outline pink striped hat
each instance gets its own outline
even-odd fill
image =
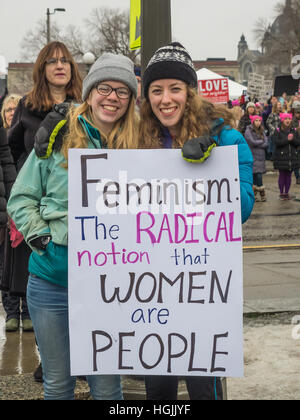
[[[256,119],[257,121],[257,119],[261,121],[262,121],[262,117],[258,115],[250,115],[251,123],[253,124]]]
[[[290,113],[280,113],[279,116],[282,123],[285,119],[287,119],[288,118],[292,120],[293,119],[293,115]]]

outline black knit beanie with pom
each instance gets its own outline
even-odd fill
[[[197,87],[197,76],[191,57],[185,48],[179,42],[174,42],[166,46],[159,48],[154,54],[150,60],[144,73],[143,80],[144,92],[144,96],[147,97],[150,84],[155,80],[164,79],[178,79],[185,82],[189,85],[195,88]]]

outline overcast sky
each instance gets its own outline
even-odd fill
[[[172,16],[172,29],[173,39],[181,42],[189,51],[193,60],[204,60],[208,57],[224,57],[229,60],[237,58],[237,47],[241,34],[245,34],[250,49],[258,49],[252,32],[258,18],[262,17],[272,22],[274,17],[274,7],[279,0],[253,0],[249,1],[233,0],[171,0]],[[4,55],[7,62],[20,61],[20,44],[25,34],[42,18],[46,19],[46,11],[48,7],[52,10],[58,7],[65,8],[67,12],[58,12],[51,16],[51,20],[56,22],[62,28],[71,24],[82,26],[84,18],[90,15],[92,9],[105,6],[110,8],[129,9],[130,0],[87,0],[81,1],[69,0],[1,0],[0,11],[0,55]]]

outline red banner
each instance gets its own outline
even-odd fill
[[[229,100],[229,86],[227,78],[219,78],[221,79],[203,80],[198,80],[198,89],[199,95],[203,97],[207,100],[213,103],[227,103]]]

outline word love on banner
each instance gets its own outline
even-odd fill
[[[72,375],[109,374],[243,376],[242,323],[243,308],[241,212],[237,146],[215,148],[209,159],[201,164],[191,164],[182,159],[180,150],[69,150],[69,314]]]
[[[227,78],[218,78],[220,79],[204,80],[198,80],[198,87],[199,95],[203,97],[207,100],[213,103],[227,103],[229,100],[229,83]]]

